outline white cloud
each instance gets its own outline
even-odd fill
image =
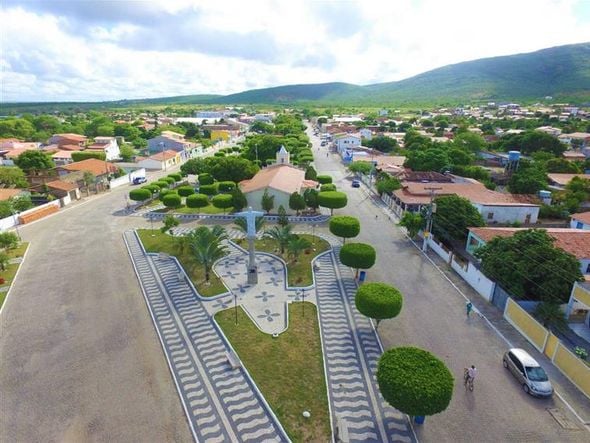
[[[362,84],[399,80],[446,64],[486,57],[532,51],[547,47],[590,40],[590,16],[581,14],[583,0],[547,0],[476,2],[471,1],[403,0],[390,1],[358,0],[331,2],[259,0],[254,2],[236,1],[95,1],[74,2],[5,0],[0,10],[1,32],[1,99],[5,101],[36,100],[99,100],[207,93],[227,94],[247,89],[298,83],[341,81]]]

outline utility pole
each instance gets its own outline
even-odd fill
[[[433,215],[436,211],[436,208],[433,202],[436,190],[440,190],[443,188],[437,187],[425,187],[424,189],[430,191],[430,202],[428,210],[426,228],[424,232],[424,238],[422,247],[422,251],[426,253],[428,246],[428,239],[431,234],[433,219]]]

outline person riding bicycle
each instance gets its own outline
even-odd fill
[[[477,374],[477,370],[475,366],[473,365],[465,371],[465,382],[466,386],[469,383],[473,384],[475,378]]]

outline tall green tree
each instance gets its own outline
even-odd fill
[[[467,238],[468,232],[468,227],[480,227],[485,225],[483,218],[470,201],[462,197],[456,195],[440,196],[435,199],[436,208],[436,212],[433,218],[433,233],[441,239],[463,241]]]
[[[261,205],[262,209],[266,211],[268,215],[270,212],[274,207],[274,200],[275,196],[269,194],[267,189],[266,188],[261,199]]]
[[[359,269],[369,269],[375,264],[376,258],[376,251],[371,245],[362,243],[350,243],[342,246],[340,250],[339,257],[342,264],[356,269],[356,276],[357,278]]]
[[[213,265],[216,261],[227,254],[227,249],[221,242],[226,239],[225,229],[219,225],[216,225],[212,228],[202,226],[195,229],[188,234],[188,240],[191,251],[196,261],[203,266],[205,273],[205,279],[207,283],[210,281],[210,272]]]
[[[572,255],[554,246],[554,239],[544,230],[521,230],[510,237],[496,237],[475,251],[475,256],[481,260],[481,269],[485,275],[496,282],[515,297],[519,299],[523,298],[551,302],[564,303],[568,301],[574,281],[582,281],[579,261]]]
[[[352,161],[348,166],[348,170],[353,173],[358,174],[369,175],[373,169],[373,165],[369,162],[365,161]]]
[[[23,170],[18,167],[2,166],[4,167],[0,167],[0,185],[10,188],[14,187],[17,188],[24,188],[28,187],[28,183],[25,177]]]
[[[520,194],[535,194],[540,190],[546,189],[548,185],[548,178],[546,172],[541,166],[521,160],[519,169],[513,173],[509,181],[508,187],[511,193]]]
[[[313,166],[309,166],[306,168],[305,175],[305,179],[308,180],[316,180],[317,176],[317,173]]]
[[[318,191],[314,189],[310,188],[309,188],[304,191],[303,197],[304,196],[305,204],[310,208],[314,210],[314,212],[315,212],[319,206],[318,197]]]
[[[413,238],[417,235],[419,231],[425,227],[425,223],[426,221],[421,213],[405,211],[403,215],[400,220],[399,225],[406,228],[409,237]]]
[[[306,208],[306,204],[305,200],[303,196],[297,192],[295,192],[290,195],[289,202],[289,208],[296,211],[296,215],[300,215],[299,214],[300,211],[305,209]]]
[[[18,156],[15,160],[15,164],[25,172],[45,170],[51,169],[55,167],[55,164],[49,155],[45,152],[37,150],[27,150]]]
[[[163,225],[160,229],[162,233],[165,233],[170,232],[171,229],[179,225],[179,220],[172,215],[170,214],[169,214],[164,217],[163,221]]]
[[[247,200],[245,196],[242,192],[238,185],[231,193],[232,199],[232,204],[234,208],[235,211],[238,212],[242,211],[247,205]]]
[[[344,245],[347,238],[352,238],[357,236],[360,232],[360,223],[358,219],[354,217],[348,216],[336,216],[330,218],[329,228],[330,232],[334,235],[342,238]]]
[[[19,243],[19,239],[17,235],[15,233],[6,231],[4,232],[0,232],[0,248],[7,250],[13,249],[17,247]]]

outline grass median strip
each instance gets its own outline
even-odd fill
[[[182,250],[178,239],[168,234],[163,233],[158,230],[140,229],[137,232],[144,247],[147,252],[163,252],[174,256],[178,259],[184,270],[201,296],[210,297],[228,291],[214,272],[210,272],[210,284],[206,284],[204,268],[194,258],[188,248]]]
[[[303,303],[290,303],[289,310],[289,329],[276,338],[262,332],[257,328],[242,309],[238,307],[238,325],[235,324],[235,313],[232,308],[215,314],[216,320],[292,440],[297,442],[320,441],[330,441],[330,429],[327,397],[316,307],[311,303],[305,302],[305,317],[303,317]],[[310,418],[303,418],[303,411],[310,411]]]

